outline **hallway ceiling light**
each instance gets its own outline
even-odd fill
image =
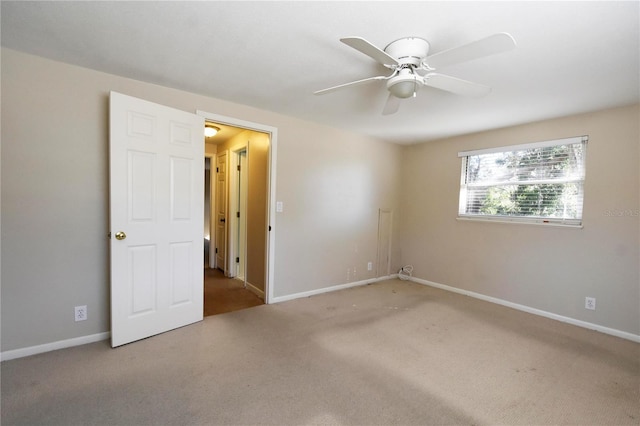
[[[204,133],[205,137],[212,137],[216,135],[220,130],[221,129],[217,127],[207,123],[205,126]]]

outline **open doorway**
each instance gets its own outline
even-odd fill
[[[270,182],[272,134],[208,119],[205,124],[217,127],[218,132],[215,137],[206,137],[205,170],[209,170],[205,187],[205,301],[204,316],[241,309],[267,303],[269,278]]]
[[[230,203],[229,240],[228,245],[230,252],[230,262],[227,275],[238,279],[246,284],[247,258],[247,220],[248,214],[247,207],[248,187],[249,179],[248,172],[247,155],[248,147],[243,145],[236,150],[232,152],[232,162],[233,166],[229,181],[229,199]]]
[[[204,229],[204,265],[205,269],[209,267],[210,261],[211,234],[212,236],[210,216],[211,212],[211,169],[212,157],[208,156],[205,156],[204,167],[205,167],[204,176],[204,221],[203,225]]]

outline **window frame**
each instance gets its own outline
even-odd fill
[[[588,139],[587,135],[523,144],[497,147],[459,152],[458,156],[461,160],[461,170],[458,212],[457,220],[521,224],[583,228],[584,206],[584,188],[586,173],[586,166]],[[470,157],[487,154],[512,152],[574,144],[583,143],[583,151],[580,177],[571,177],[564,179],[557,179],[552,182],[566,184],[580,182],[580,196],[582,203],[579,218],[565,218],[537,216],[486,214],[467,213],[467,169],[467,165]],[[531,180],[519,180],[512,183],[517,184],[529,184],[542,183]],[[484,186],[499,186],[506,183],[497,181],[494,185],[481,185]]]

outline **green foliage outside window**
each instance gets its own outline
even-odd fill
[[[466,215],[522,217],[575,219],[581,219],[582,209],[582,185],[584,177],[585,142],[580,142],[516,150],[466,156],[465,171],[463,186],[465,191],[460,194],[466,194],[465,209],[459,213]]]

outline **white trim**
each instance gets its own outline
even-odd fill
[[[208,112],[200,110],[196,110],[196,114],[202,116],[207,119],[236,127],[240,127],[269,134],[270,138],[268,170],[269,176],[267,200],[267,224],[266,263],[265,300],[265,304],[273,303],[275,291],[275,235],[276,209],[275,205],[276,185],[277,135],[277,128],[270,126]]]
[[[277,154],[277,128],[271,128],[271,144],[269,152],[270,158],[268,172],[270,177],[268,182],[269,186],[267,220],[268,227],[267,250],[268,264],[267,281],[265,284],[265,290],[266,292],[264,300],[265,304],[270,304],[274,298],[275,292],[275,236],[276,216],[276,176]]]
[[[570,220],[562,221],[562,219],[526,218],[521,217],[489,216],[459,215],[455,220],[462,221],[468,221],[487,222],[509,224],[519,224],[552,227],[561,227],[579,229],[583,229],[581,222],[571,222]]]
[[[52,351],[101,341],[109,339],[111,335],[109,331],[95,334],[59,341],[28,347],[6,351],[0,353],[0,361],[6,361],[29,356]]]
[[[580,143],[588,141],[588,136],[585,135],[579,136],[561,139],[530,143],[524,144],[498,147],[459,152],[457,157],[463,157],[479,155],[502,152],[519,151],[554,146]]]
[[[559,321],[584,328],[593,330],[618,337],[628,340],[640,343],[640,335],[606,327],[580,320],[552,313],[501,299],[445,285],[418,278],[412,277],[408,280],[421,284],[464,295],[511,308],[521,311]]]
[[[370,279],[354,282],[327,287],[319,289],[282,296],[275,297],[272,299],[272,303],[278,303],[292,300],[300,298],[308,297],[325,293],[337,291],[369,284],[381,281],[397,278],[397,274],[393,274],[388,276]]]
[[[259,297],[264,300],[265,294],[265,292],[252,284],[248,282],[245,282],[245,285],[247,289]]]
[[[583,206],[586,154],[584,160],[578,169],[579,178],[574,175],[562,178],[552,179],[522,180],[505,180],[501,179],[468,183],[467,176],[470,158],[493,153],[509,153],[539,148],[580,144],[585,148],[588,141],[588,136],[584,135],[569,138],[517,145],[459,152],[457,157],[461,157],[461,175],[459,195],[458,219],[467,220],[491,220],[501,222],[542,224],[547,225],[552,223],[556,226],[582,227],[582,210]],[[476,214],[467,214],[468,204],[468,189],[486,188],[488,190],[502,186],[525,185],[523,186],[535,185],[556,184],[565,185],[575,183],[578,189],[579,211],[579,218],[532,217],[524,215],[508,216],[488,213]]]
[[[215,235],[216,231],[215,226],[215,189],[216,173],[213,172],[216,166],[217,153],[204,153],[205,160],[208,158],[210,162],[209,179],[209,215],[208,219],[209,223],[209,258],[207,262],[207,267],[211,269],[216,267],[215,263],[216,259],[215,252]]]

